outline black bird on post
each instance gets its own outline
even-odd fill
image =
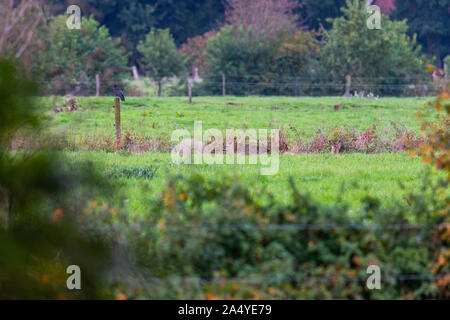
[[[114,90],[115,96],[119,97],[122,101],[125,101],[125,98],[122,90],[116,85],[114,85]]]

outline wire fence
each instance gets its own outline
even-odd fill
[[[340,275],[342,274],[332,275],[310,274],[304,275],[299,272],[296,276],[284,277],[281,279],[272,279],[268,280],[268,277],[250,277],[246,278],[240,277],[233,277],[229,278],[223,277],[211,278],[211,279],[196,277],[170,277],[166,278],[156,277],[145,277],[145,281],[148,282],[160,283],[164,281],[182,283],[196,283],[206,285],[222,284],[224,280],[231,283],[236,283],[254,285],[258,285],[263,283],[267,283],[271,285],[288,283],[289,282],[302,282],[312,280],[330,283],[339,280],[358,282],[366,282],[369,275],[365,276],[353,275]],[[386,282],[425,281],[433,282],[450,276],[448,273],[443,273],[439,274],[396,274],[380,276],[380,281]]]
[[[196,81],[191,79],[175,78],[162,82],[164,96],[214,96],[226,95],[247,96],[253,95],[268,96],[321,96],[325,95],[336,96],[343,95],[347,84],[329,78],[317,77],[299,77],[279,76],[270,81],[261,75],[241,75],[239,76],[227,76],[226,81],[222,81],[217,77],[205,77]],[[46,94],[54,94],[63,95],[68,94],[86,96],[113,96],[113,86],[117,84],[121,86],[126,96],[158,95],[158,84],[146,78],[132,79],[113,78],[97,80],[88,78],[81,80],[70,80],[56,79],[40,82]],[[443,86],[444,81],[440,83],[435,83],[430,80],[419,81],[409,77],[387,77],[363,78],[353,79],[349,88],[352,96],[359,97],[371,97],[396,96],[415,97],[432,95]],[[192,87],[188,89],[190,81]]]
[[[358,224],[348,224],[344,225],[334,224],[314,225],[310,224],[260,224],[262,225],[252,224],[226,225],[181,225],[183,226],[168,225],[164,226],[164,230],[172,231],[185,230],[222,231],[249,231],[253,230],[266,231],[325,231],[336,230],[361,231],[374,231],[378,230],[395,231],[420,231],[424,229],[434,229],[439,227],[439,225],[433,224],[418,225],[405,223],[399,224]],[[146,229],[150,230],[162,228],[154,224],[153,226],[146,226]]]

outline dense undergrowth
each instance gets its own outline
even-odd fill
[[[122,292],[130,298],[251,298],[280,298],[287,299],[342,298],[358,299],[367,298],[449,298],[449,283],[448,247],[450,239],[450,228],[445,203],[437,194],[447,185],[424,180],[424,187],[419,194],[409,194],[407,201],[383,208],[377,198],[367,197],[357,215],[351,214],[344,205],[324,206],[303,195],[291,183],[292,199],[288,204],[280,204],[267,192],[253,197],[241,182],[228,178],[206,179],[198,175],[189,177],[174,176],[154,199],[147,215],[132,219],[128,216],[100,206],[90,207],[84,218],[91,222],[94,229],[104,230],[103,236],[120,244],[132,271],[126,276],[132,280],[122,283]],[[377,264],[382,271],[382,290],[368,290],[366,286],[367,266]]]

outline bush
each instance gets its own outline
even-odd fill
[[[141,41],[137,47],[138,51],[142,56],[142,63],[147,71],[158,85],[158,96],[162,96],[162,86],[164,81],[171,77],[179,74],[183,69],[184,61],[178,53],[169,29],[153,29],[146,36],[145,41]]]
[[[448,180],[450,181],[450,111],[450,82],[445,89],[441,92],[433,103],[429,103],[429,105],[436,114],[436,121],[424,121],[422,124],[422,133],[428,138],[418,146],[417,150],[412,151],[413,155],[418,154],[422,155],[422,160],[426,163],[433,163],[437,169],[448,171]],[[419,119],[424,115],[418,114]]]
[[[0,102],[0,281],[0,299],[90,299],[111,297],[104,290],[105,267],[108,263],[109,252],[104,243],[98,240],[98,233],[83,230],[77,220],[87,199],[98,194],[97,187],[107,192],[107,186],[87,165],[75,168],[67,164],[67,161],[56,154],[44,149],[37,151],[32,149],[12,150],[11,143],[16,134],[25,132],[32,137],[39,135],[41,126],[45,127],[39,114],[33,106],[32,96],[37,92],[37,85],[25,78],[11,62],[0,59],[0,91],[2,98]],[[69,276],[66,272],[66,268],[74,263],[82,269],[82,290],[67,291],[66,281]]]
[[[199,299],[197,298],[276,298],[287,299],[336,298],[360,299],[367,298],[448,298],[450,293],[449,281],[445,282],[443,277],[449,271],[448,265],[442,263],[450,240],[446,216],[439,212],[445,204],[436,191],[437,185],[430,182],[421,195],[409,195],[407,202],[383,209],[375,198],[368,196],[358,213],[350,213],[343,204],[325,208],[300,193],[292,182],[293,199],[289,204],[278,204],[272,195],[264,193],[253,195],[238,181],[225,176],[211,181],[196,175],[189,177],[174,177],[154,200],[149,215],[133,220],[125,216],[104,221],[119,239],[127,252],[133,257],[144,272],[142,284],[129,286],[127,292],[128,297]],[[366,286],[366,268],[372,264],[379,265],[383,274],[382,290],[369,290]]]
[[[113,84],[126,74],[127,69],[128,55],[120,44],[112,39],[107,28],[101,25],[92,17],[84,18],[80,30],[71,30],[66,27],[66,16],[59,16],[52,19],[49,25],[45,27],[41,33],[41,51],[35,68],[45,82],[44,88],[49,92],[55,94],[93,94],[95,90],[95,75],[99,73],[102,83],[102,93],[111,92]]]
[[[292,94],[293,89],[298,95],[301,91],[296,87],[292,87],[289,83],[293,83],[297,77],[307,75],[310,70],[312,58],[318,50],[313,37],[310,33],[299,31],[294,33],[284,32],[275,40],[270,40],[262,33],[257,34],[250,26],[246,31],[243,27],[237,28],[226,26],[221,29],[217,35],[209,40],[206,49],[206,69],[203,86],[199,92],[205,91],[211,94],[220,94],[222,89],[222,74],[226,74],[227,88],[227,94],[243,95],[254,94]],[[280,87],[279,83],[289,84]],[[198,92],[197,88],[193,92]]]
[[[427,81],[425,64],[426,60],[415,38],[410,39],[406,34],[408,28],[406,21],[400,22],[393,22],[386,16],[382,15],[381,30],[370,30],[366,25],[367,15],[365,11],[365,1],[357,0],[347,0],[347,8],[342,8],[343,16],[334,19],[331,30],[324,31],[325,41],[320,53],[320,60],[322,67],[321,73],[322,77],[333,84],[342,83],[342,87],[338,86],[327,93],[342,94],[344,90],[345,76],[351,75],[353,88],[372,86],[372,91],[386,95],[398,95],[404,93],[408,88],[402,85],[406,83],[422,84]],[[366,83],[368,78],[372,83]],[[418,94],[413,90],[412,94]]]

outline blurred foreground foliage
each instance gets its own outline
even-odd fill
[[[77,221],[77,214],[82,211],[85,199],[95,193],[94,189],[100,187],[107,189],[102,179],[91,170],[89,166],[74,168],[58,155],[44,149],[30,150],[15,150],[10,147],[16,134],[26,134],[30,136],[41,134],[44,119],[33,106],[33,96],[38,93],[37,86],[23,75],[20,68],[11,62],[0,59],[0,244],[0,299],[31,299],[104,298],[109,296],[101,289],[102,276],[109,255],[104,243],[95,238],[94,233],[81,228]],[[79,265],[82,273],[82,290],[67,290],[66,281],[70,274],[66,274],[66,268],[71,265]]]
[[[448,171],[448,180],[450,180],[450,81],[438,96],[434,103],[430,103],[427,105],[436,111],[434,121],[423,121],[422,126],[422,132],[427,138],[424,142],[419,145],[418,152],[422,157],[422,160],[426,163],[433,163],[437,169]],[[418,113],[419,120],[423,118],[423,114]]]
[[[367,195],[359,212],[351,212],[343,205],[323,206],[302,195],[292,182],[293,199],[289,204],[281,204],[265,191],[258,195],[252,195],[242,183],[234,179],[225,177],[208,180],[199,175],[188,177],[178,176],[169,181],[163,191],[155,197],[149,214],[133,220],[122,214],[110,215],[100,208],[88,217],[102,225],[106,236],[116,240],[127,254],[129,260],[134,260],[139,267],[135,273],[127,274],[135,280],[122,283],[123,294],[130,299],[146,298],[159,299],[330,299],[448,299],[450,295],[450,266],[449,261],[450,225],[445,205],[449,198],[439,192],[445,183],[425,179],[423,189],[409,195],[406,202],[384,208],[376,198]],[[374,264],[381,267],[381,290],[370,290],[366,288],[367,267]]]

